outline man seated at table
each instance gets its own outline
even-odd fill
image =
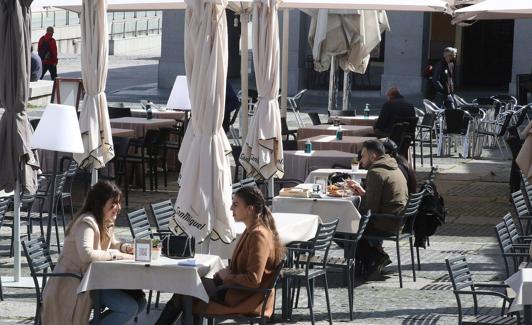
[[[374,133],[380,138],[389,136],[391,132],[394,123],[402,118],[415,117],[415,111],[414,106],[403,97],[397,87],[391,87],[386,94],[388,101],[383,105],[378,118],[374,126]]]
[[[370,210],[372,214],[364,234],[370,236],[385,236],[394,234],[397,223],[389,219],[376,218],[373,214],[396,214],[402,211],[406,205],[408,198],[408,191],[407,180],[399,168],[396,160],[385,153],[385,146],[378,140],[369,140],[363,143],[359,165],[368,170],[366,178],[365,188],[355,181],[351,180],[347,181],[349,187],[358,195],[362,197],[360,209],[363,214]],[[382,241],[372,240],[363,240],[358,243],[357,256],[362,264],[366,275],[369,280],[378,279],[383,268],[391,262],[389,256],[383,251]]]

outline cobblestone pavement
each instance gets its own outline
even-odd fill
[[[404,285],[404,289],[399,289],[395,251],[393,245],[384,243],[393,263],[387,267],[383,281],[357,282],[355,290],[355,320],[350,321],[348,316],[347,291],[341,274],[329,275],[332,314],[335,323],[362,324],[457,324],[456,304],[444,264],[445,257],[460,254],[466,254],[475,277],[479,281],[500,280],[504,279],[503,269],[494,237],[493,227],[509,209],[507,180],[510,162],[503,160],[470,160],[454,158],[442,158],[435,161],[441,168],[436,180],[449,210],[447,222],[430,240],[430,247],[420,250],[421,270],[417,272],[417,281],[413,283],[407,242],[401,245]],[[0,303],[0,324],[30,323],[34,312],[35,298],[33,289],[22,289],[4,288],[4,301]],[[136,209],[147,203],[169,198],[175,198],[177,191],[176,181],[172,181],[167,189],[154,193],[132,190],[129,211]],[[0,232],[0,275],[10,275],[12,270],[12,259],[7,257],[9,229],[4,227]],[[318,324],[325,324],[327,317],[323,287],[318,283],[315,295],[315,315]],[[294,310],[292,324],[310,324],[309,311],[301,306],[306,306],[306,293],[302,290],[300,308]],[[500,302],[489,298],[481,301],[481,312],[496,313]],[[161,309],[146,315],[142,313],[138,324],[153,324]],[[129,238],[129,231],[125,226],[125,217],[120,217],[118,223],[118,237]],[[420,180],[426,173],[429,167],[417,167]],[[337,247],[333,247],[332,254],[343,254]],[[163,303],[170,297],[164,293],[161,299]],[[280,299],[277,299],[277,313],[280,312]],[[27,275],[28,271],[24,263],[22,272]],[[282,323],[276,316],[273,321]]]
[[[348,316],[347,293],[341,274],[329,275],[331,304],[334,323],[359,324],[458,324],[456,303],[445,268],[445,258],[452,255],[466,254],[475,278],[479,281],[501,280],[505,278],[494,235],[493,227],[510,208],[508,197],[509,161],[501,159],[496,151],[488,151],[481,161],[451,157],[435,159],[435,165],[439,165],[439,173],[436,179],[439,191],[444,197],[448,211],[447,221],[430,240],[430,247],[420,250],[421,270],[416,273],[417,281],[413,283],[407,242],[401,245],[404,284],[404,288],[399,288],[395,250],[392,244],[385,243],[385,249],[389,252],[393,263],[386,268],[386,275],[382,281],[363,282],[357,281],[355,291],[355,320],[350,321]],[[122,100],[133,93],[127,87],[154,84],[157,58],[147,57],[111,57],[108,87],[111,102]],[[17,289],[4,287],[4,301],[0,301],[0,324],[31,323],[35,310],[35,289]],[[169,185],[155,193],[131,190],[128,211],[136,210],[148,202],[155,202],[170,198],[174,200],[177,194],[176,173],[169,175]],[[13,261],[8,255],[10,228],[2,227],[0,231],[0,276],[12,275]],[[318,324],[325,324],[327,319],[323,287],[318,283],[315,294],[315,316]],[[79,56],[63,57],[60,72],[71,76],[79,72]],[[292,324],[310,324],[308,309],[299,308],[294,310]],[[482,312],[495,314],[500,305],[499,301],[488,298],[480,301]],[[118,238],[130,239],[124,215],[117,220]],[[142,313],[137,324],[153,324],[161,309],[148,314]],[[75,205],[79,206],[84,192],[82,188],[74,188]],[[426,165],[417,169],[419,180],[425,177],[430,167]],[[289,128],[296,128],[295,120],[290,113],[288,118]],[[303,289],[301,296],[300,307],[307,305]],[[333,247],[332,254],[339,255],[343,254],[337,247]],[[170,294],[162,294],[162,304],[169,299]],[[23,275],[28,276],[27,265],[23,262]],[[280,299],[277,299],[276,314],[280,312]],[[282,323],[276,315],[274,322]],[[468,300],[465,306],[473,306]],[[303,118],[310,124],[305,113]]]

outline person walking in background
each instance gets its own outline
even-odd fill
[[[57,66],[58,62],[56,41],[53,37],[54,32],[54,28],[50,26],[51,27],[47,27],[47,31],[45,35],[40,38],[38,45],[38,54],[42,61],[42,74],[40,78],[42,80],[47,71],[49,71],[53,81],[57,76]]]
[[[454,108],[455,106],[453,95],[454,95],[455,73],[455,63],[457,55],[457,49],[452,47],[446,47],[444,50],[442,59],[435,65],[433,74],[432,83],[433,87],[437,93],[436,99],[436,103],[447,109]]]
[[[33,82],[40,80],[42,75],[42,62],[40,57],[35,53],[34,52],[33,46],[31,46],[31,70],[30,81]]]
[[[414,106],[403,97],[397,87],[391,87],[386,93],[388,100],[382,107],[378,118],[374,126],[374,133],[380,138],[389,136],[392,130],[392,128],[397,119],[411,117],[415,117],[415,111]]]

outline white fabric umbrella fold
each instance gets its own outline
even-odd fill
[[[192,110],[191,120],[185,134],[179,154],[179,159],[182,163],[179,181],[180,188],[175,206],[176,214],[171,223],[171,229],[178,233],[180,228],[200,242],[209,236],[218,237],[227,243],[235,239],[234,222],[230,212],[231,192],[231,176],[228,155],[231,150],[229,142],[222,128],[222,123],[224,110],[227,68],[227,23],[225,14],[226,0],[188,0],[185,18],[185,62],[190,99]]]
[[[241,163],[251,177],[259,179],[268,179],[274,176],[281,178],[284,174],[281,126],[278,98],[279,86],[279,32],[277,8],[279,2],[275,0],[263,0],[254,2],[252,24],[253,30],[252,34],[253,40],[253,60],[255,71],[257,88],[259,96],[256,111],[251,121],[249,131],[240,158]]]
[[[106,0],[84,0],[80,19],[81,35],[81,54],[82,76],[85,92],[79,120],[85,152],[81,154],[74,154],[74,158],[81,168],[102,169],[114,156],[112,137],[105,92],[108,64],[108,54],[107,7]]]

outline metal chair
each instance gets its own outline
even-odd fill
[[[127,214],[129,229],[130,227],[131,234],[134,240],[141,239],[153,239],[154,237],[153,233],[151,229],[148,217],[144,208],[143,208]],[[150,313],[152,296],[152,290],[149,290],[148,301],[146,312],[148,314]],[[158,308],[160,293],[161,292],[157,292],[156,299],[155,308]]]
[[[446,151],[445,148],[446,138],[448,141],[447,150],[447,154],[450,154],[452,144],[455,137],[459,137],[462,138],[463,148],[463,157],[467,157],[469,150],[469,122],[471,121],[471,117],[469,113],[463,110],[455,109],[448,109],[443,112],[444,119],[443,130],[440,134],[440,138],[438,142],[439,152],[442,153]],[[455,144],[455,151],[457,151],[457,147]]]
[[[293,112],[295,115],[298,126],[300,128],[304,126],[304,124],[301,117],[299,113],[300,109],[300,103],[304,95],[307,91],[307,89],[304,89],[300,91],[295,95],[291,97],[287,97],[287,101],[290,108]]]
[[[70,217],[72,221],[74,215],[72,197],[72,189],[74,181],[74,178],[76,174],[78,169],[78,165],[76,161],[69,157],[63,157],[60,164],[62,173],[63,171],[64,162],[68,162],[67,168],[65,172],[65,183],[63,187],[63,190],[61,194],[61,200],[60,200],[62,211],[62,216],[63,230],[65,233],[66,229],[65,213],[64,204],[64,200],[68,200],[68,202],[70,209]]]
[[[153,190],[154,181],[155,183],[155,189],[158,190],[157,169],[157,160],[159,155],[159,151],[156,142],[159,132],[159,130],[151,129],[148,130],[143,138],[135,140],[130,140],[130,146],[134,146],[136,151],[140,150],[140,155],[134,155],[128,154],[126,161],[128,163],[141,165],[142,173],[142,181],[143,191],[146,191],[145,177],[146,163],[148,164],[150,186],[150,190]]]
[[[410,248],[413,279],[414,283],[416,281],[415,262],[413,243],[415,219],[420,205],[426,191],[425,189],[417,193],[410,194],[407,204],[402,213],[394,215],[395,214],[380,214],[372,213],[372,220],[381,219],[390,220],[396,223],[397,227],[394,235],[380,235],[364,234],[364,237],[368,239],[385,240],[396,242],[396,247],[398,267],[400,288],[404,287],[403,286],[400,250],[400,241],[408,238]],[[417,256],[418,268],[420,266],[419,250]]]
[[[291,281],[296,281],[299,288],[303,280],[307,291],[308,303],[311,319],[311,324],[315,324],[313,308],[313,293],[311,289],[311,282],[318,278],[323,277],[329,323],[332,325],[332,320],[328,290],[327,271],[327,263],[330,246],[334,237],[339,220],[328,223],[323,223],[319,225],[314,239],[306,242],[295,242],[290,244],[287,248],[291,258],[293,254],[296,260],[293,267],[287,267],[282,270],[283,283],[284,287],[283,290],[286,297],[288,295],[287,284]],[[312,259],[317,253],[324,257],[322,262],[318,264],[311,263]],[[288,308],[288,312],[290,316],[295,296],[295,287],[292,292]],[[302,257],[306,257],[306,262],[300,263]]]
[[[525,236],[520,228],[518,228],[516,224],[515,224],[512,216],[511,213],[507,213],[504,217],[503,215],[503,221],[510,236],[510,241],[511,239],[512,244],[521,244],[530,245],[530,244],[532,240],[532,236]]]
[[[513,244],[508,231],[504,222],[501,222],[495,226],[495,231],[497,239],[505,267],[505,270],[507,278],[519,270],[520,264],[524,261],[528,261],[529,257],[528,250],[530,245]]]
[[[286,140],[289,140],[289,137],[292,136],[293,138],[293,140],[297,140],[297,130],[290,130],[288,127],[286,117],[281,117],[281,130],[282,136],[286,136]]]
[[[113,158],[114,172],[115,173],[114,178],[117,184],[120,184],[123,178],[124,185],[123,185],[125,200],[125,204],[127,208],[129,201],[129,182],[127,161],[129,146],[129,138],[125,137],[113,137],[113,141],[115,152],[115,157]]]
[[[507,156],[508,149],[506,144],[503,138],[510,124],[513,115],[513,111],[504,111],[506,112],[499,113],[495,122],[490,125],[486,122],[480,123],[479,128],[478,135],[480,136],[491,137],[497,145],[500,152],[503,157]],[[502,150],[501,141],[505,149],[505,151]]]
[[[231,319],[240,322],[246,322],[252,325],[256,323],[263,325],[267,324],[270,317],[265,314],[267,303],[271,295],[274,294],[274,301],[275,299],[275,288],[279,280],[281,273],[285,264],[285,260],[281,260],[281,262],[276,266],[271,283],[266,288],[250,288],[239,285],[227,285],[227,284],[217,287],[216,291],[224,291],[230,289],[253,293],[262,293],[264,296],[262,302],[260,315],[255,316],[253,315],[215,315],[217,314],[200,315],[200,323],[202,323],[202,318],[207,318],[209,325],[214,325],[215,320]]]
[[[35,317],[35,324],[41,324],[42,292],[44,289],[48,277],[71,277],[82,280],[82,274],[74,273],[48,273],[53,270],[55,266],[52,261],[49,251],[48,246],[43,237],[41,237],[27,241],[22,241],[23,250],[26,257],[31,276],[33,280],[36,292],[37,303]],[[42,277],[42,286],[39,285],[38,277]]]
[[[21,193],[20,196],[20,227],[26,226],[26,234],[20,234],[20,239],[27,236],[29,241],[31,239],[32,226],[31,223],[33,214],[32,211],[33,204],[35,200],[35,194]],[[4,217],[4,221],[9,221],[11,222],[3,225],[11,228],[10,258],[14,256],[14,203],[12,199],[11,201],[10,207]],[[26,218],[23,218],[23,213],[26,213]],[[1,221],[0,224],[1,227]]]
[[[108,110],[109,116],[110,119],[115,118],[127,117],[131,117],[131,108],[127,107],[114,107],[108,106]]]
[[[458,319],[459,325],[476,324],[520,324],[519,313],[516,318],[505,316],[506,306],[510,306],[512,300],[508,297],[500,292],[488,290],[477,290],[477,288],[484,288],[488,287],[499,288],[506,288],[507,286],[501,283],[487,283],[483,284],[474,282],[465,256],[459,254],[459,256],[447,258],[445,261],[456,299],[458,308]],[[493,296],[501,298],[503,301],[500,316],[478,315],[478,296]],[[474,316],[464,316],[461,298],[463,295],[472,296],[474,307]]]
[[[354,291],[355,269],[355,251],[356,253],[358,243],[362,237],[371,216],[371,212],[369,212],[360,219],[357,234],[346,234],[351,236],[339,237],[341,234],[335,234],[334,241],[343,245],[344,251],[344,257],[328,257],[326,263],[328,270],[337,269],[341,269],[347,281],[347,289],[349,305],[349,312],[350,320],[353,320]],[[310,261],[312,265],[321,265],[323,262],[323,256],[313,256]],[[300,259],[300,263],[305,263],[307,259]],[[297,294],[299,297],[299,289]]]
[[[150,206],[154,219],[158,233],[168,233],[170,230],[169,225],[170,219],[174,216],[175,212],[174,207],[171,200],[168,200],[156,203],[151,203]]]
[[[424,161],[423,148],[424,144],[429,143],[429,151],[430,155],[429,158],[431,168],[433,165],[433,153],[432,149],[433,145],[433,140],[434,124],[437,116],[433,113],[426,113],[423,117],[421,123],[416,126],[418,130],[417,135],[417,140],[419,144],[420,148],[421,160],[421,164],[423,167]],[[428,140],[425,138],[428,133]],[[414,153],[415,156],[415,150]]]
[[[170,149],[177,153],[180,148],[180,142],[170,140],[170,135],[179,133],[177,129],[165,127],[166,128],[159,128],[159,133],[155,141],[155,146],[157,146],[161,153],[160,156],[162,164],[164,183],[165,189],[167,186],[167,175],[168,171],[167,160],[167,154]]]

